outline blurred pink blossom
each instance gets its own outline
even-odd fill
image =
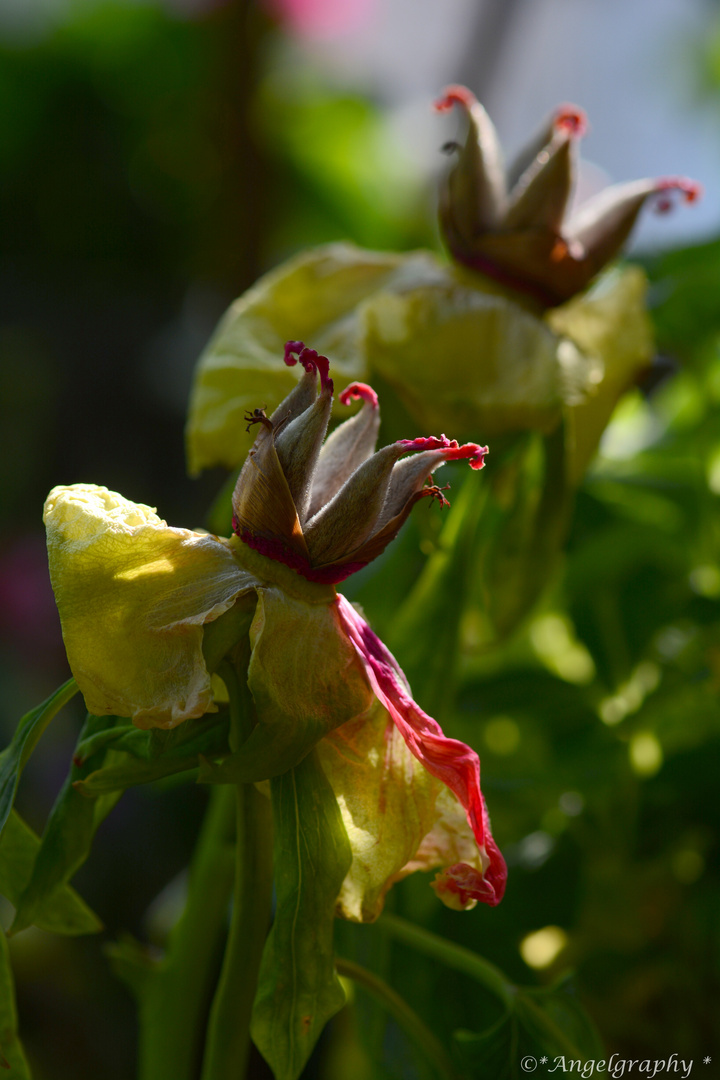
[[[368,22],[376,7],[376,0],[264,0],[265,6],[271,14],[280,20],[292,34],[308,38],[324,39],[341,36],[356,30]]]

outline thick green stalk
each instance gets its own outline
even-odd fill
[[[220,785],[211,792],[210,802],[190,869],[187,900],[183,914],[171,933],[165,955],[159,967],[148,979],[141,993],[140,1026],[140,1080],[195,1080],[202,1044],[203,1029],[226,922],[234,871],[233,842],[235,823],[234,791]]]
[[[378,921],[376,925],[394,938],[434,959],[439,960],[446,965],[473,978],[508,1005],[512,1005],[517,992],[515,985],[507,979],[501,970],[477,954],[399,917],[385,912]]]
[[[457,1080],[457,1075],[446,1051],[438,1039],[426,1026],[415,1011],[383,980],[379,976],[355,963],[336,956],[336,968],[339,975],[349,978],[363,987],[378,1000],[408,1035],[412,1043],[432,1064],[437,1075],[443,1080]]]
[[[245,1076],[250,1046],[249,1027],[262,954],[270,922],[273,872],[271,803],[251,784],[239,784],[234,788],[236,805],[236,862],[231,923],[220,980],[211,1011],[201,1080],[241,1080]],[[234,752],[248,736],[252,722],[252,703],[245,683],[243,658],[237,655],[234,667],[225,661],[218,670],[226,684],[230,698],[231,716],[230,746]]]

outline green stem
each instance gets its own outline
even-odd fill
[[[384,913],[377,922],[377,926],[396,939],[458,971],[470,976],[503,1001],[506,1005],[511,1006],[517,993],[517,989],[513,983],[509,981],[500,969],[475,953],[405,920],[395,915]]]
[[[375,974],[351,961],[336,956],[336,968],[339,975],[347,977],[362,986],[379,1001],[408,1035],[412,1044],[431,1061],[437,1074],[444,1080],[457,1080],[457,1076],[440,1041],[426,1026],[414,1010],[383,980]]]
[[[182,916],[170,935],[167,951],[157,972],[151,979],[141,1000],[140,1080],[194,1080],[202,1042],[202,1030],[226,922],[234,865],[232,842],[235,820],[233,792],[223,785],[213,790],[189,874],[187,901]]]
[[[253,784],[240,784],[235,787],[236,811],[236,861],[231,924],[220,979],[211,1011],[201,1080],[241,1080],[245,1076],[250,1046],[250,1022],[262,954],[270,922],[273,873],[272,850],[272,816],[270,800],[258,792]],[[243,656],[236,655],[234,665],[223,661],[218,670],[228,689],[231,716],[230,747],[234,752],[250,733],[252,722],[252,702],[243,677],[238,677],[238,668],[244,672]]]

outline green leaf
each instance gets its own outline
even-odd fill
[[[345,995],[336,974],[333,953],[333,924],[335,903],[343,880],[351,864],[351,851],[335,797],[314,753],[309,754],[295,769],[271,781],[275,830],[274,851],[277,899],[276,917],[264,950],[251,1026],[253,1040],[273,1070],[276,1080],[297,1080],[326,1022],[344,1005]]]
[[[531,989],[514,986],[499,969],[479,955],[401,918],[385,913],[378,922],[378,928],[434,960],[474,979],[504,1004],[503,1015],[480,1033],[461,1030],[454,1033],[455,1048],[463,1064],[475,1080],[519,1080],[524,1074],[520,1065],[523,1055],[556,1057],[584,1061],[603,1057],[603,1046],[594,1024],[577,1000],[570,978],[565,978],[549,988]]]
[[[75,781],[83,779],[93,768],[93,759],[88,759],[80,765],[74,763],[54,805],[35,862],[31,878],[19,901],[12,929],[13,934],[36,921],[40,910],[53,903],[56,896],[86,859],[97,827],[115,804],[119,795],[111,795],[98,799],[89,799],[73,786]],[[115,722],[115,718],[88,715],[79,737],[80,743]]]
[[[78,747],[80,757],[86,759],[98,749],[110,743],[113,751],[122,751],[131,758],[121,758],[113,752],[112,764],[94,769],[82,778],[75,781],[75,787],[81,793],[91,797],[162,779],[171,775],[196,769],[205,757],[222,757],[229,754],[228,739],[229,716],[227,709],[188,721],[169,731],[144,731],[134,728],[118,727],[116,741],[111,740],[111,732],[99,733],[83,740]]]
[[[74,679],[70,679],[41,704],[22,717],[9,745],[0,755],[0,833],[10,814],[14,801],[20,774],[46,727],[63,706],[79,691]]]
[[[40,839],[14,810],[8,820],[0,841],[0,891],[16,908],[31,878],[37,854],[40,847]],[[103,925],[72,887],[64,885],[36,909],[33,922],[41,929],[57,933],[72,935],[99,932]]]
[[[464,1067],[468,1069],[475,1080],[519,1080],[526,1074],[521,1063],[526,1056],[536,1059],[545,1056],[555,1061],[562,1058],[570,1069],[570,1062],[582,1063],[604,1057],[604,1049],[596,1029],[575,996],[569,978],[549,989],[522,989],[518,991],[513,1004],[500,1020],[482,1032],[457,1031],[454,1035],[454,1044]]]
[[[13,979],[7,942],[4,932],[0,929],[0,1067],[10,1070],[5,1074],[9,1080],[31,1080],[31,1074],[18,1035],[18,1022]]]
[[[162,962],[153,956],[148,948],[129,935],[125,935],[118,941],[107,944],[103,950],[117,976],[141,1003],[156,979]]]

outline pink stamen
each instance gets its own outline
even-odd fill
[[[446,461],[457,460],[469,460],[470,467],[479,471],[484,465],[484,458],[488,452],[488,447],[470,443],[460,446],[457,441],[448,439],[444,434],[439,437],[422,437],[412,440],[399,440],[396,445],[402,447],[405,452],[436,450],[442,452],[442,456]]]
[[[567,132],[570,137],[579,138],[585,135],[589,128],[586,112],[575,105],[563,104],[556,109],[553,119],[553,125],[555,129]]]
[[[439,112],[449,111],[454,104],[458,104],[470,111],[477,102],[475,95],[467,88],[458,84],[447,86],[443,91],[441,97],[436,100],[433,104],[433,108]]]
[[[687,203],[691,203],[697,201],[701,198],[703,191],[702,185],[685,177],[665,177],[657,180],[655,190],[660,196],[656,202],[654,208],[657,213],[666,213],[674,207],[673,199],[667,193],[677,192],[682,200]]]
[[[420,496],[429,497],[438,501],[441,509],[448,508],[450,504],[449,500],[444,496],[443,492],[450,489],[449,483],[442,488],[436,485],[430,484],[423,487],[420,492]]]
[[[376,392],[369,385],[358,382],[352,382],[339,396],[340,403],[346,406],[350,404],[352,400],[361,400],[370,405],[374,409],[378,409],[378,397]]]
[[[503,896],[507,875],[505,862],[491,834],[489,819],[480,787],[480,763],[476,752],[459,740],[447,738],[437,722],[423,711],[411,697],[405,678],[396,660],[344,596],[339,594],[336,601],[341,622],[365,670],[369,682],[376,696],[385,707],[411,752],[429,772],[447,786],[457,798],[464,809],[484,863],[488,859],[482,875],[478,874],[483,891],[476,898],[492,905],[499,903]]]
[[[329,359],[308,347],[302,341],[289,341],[285,344],[284,353],[284,361],[287,366],[294,366],[298,361],[309,375],[317,371],[320,375],[322,390],[328,389],[331,394],[333,390],[333,384],[329,376]],[[292,354],[298,353],[297,358]]]

